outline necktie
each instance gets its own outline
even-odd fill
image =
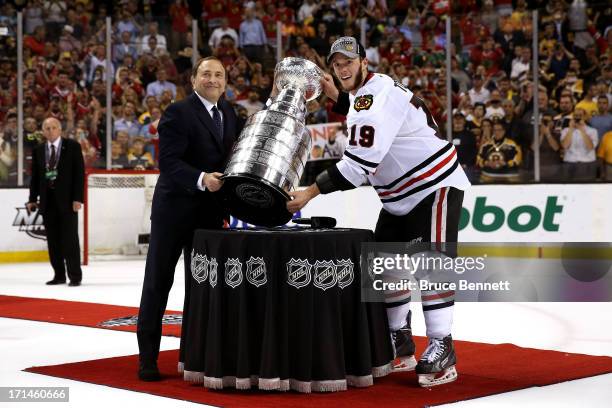
[[[221,120],[221,116],[216,106],[213,106],[212,110],[213,114],[213,119],[217,128],[221,141],[223,140],[223,128]]]
[[[51,152],[48,165],[50,169],[54,169],[56,165],[56,159],[57,161],[56,154],[56,150],[55,145],[52,144],[51,147]]]

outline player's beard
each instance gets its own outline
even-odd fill
[[[350,92],[355,90],[359,88],[361,85],[363,81],[363,72],[360,65],[360,68],[356,76],[355,76],[353,84],[349,87],[345,87],[343,86],[344,91],[346,92]]]

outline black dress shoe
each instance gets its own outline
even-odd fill
[[[78,282],[72,281],[67,285],[72,287],[76,286],[80,286],[81,284],[81,282]]]
[[[46,285],[54,285],[65,284],[66,282],[66,280],[65,280],[54,279],[47,282],[46,281]]]
[[[138,376],[141,381],[145,381],[149,382],[162,380],[156,362],[140,362],[139,365]]]

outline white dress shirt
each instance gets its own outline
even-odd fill
[[[57,165],[59,162],[60,151],[61,143],[61,137],[59,137],[52,143],[48,141],[47,144],[46,164],[48,165],[49,161],[51,157],[52,150],[51,145],[55,146],[56,158],[56,160],[55,165],[57,169]]]
[[[212,103],[198,94],[195,90],[194,92],[203,104],[207,110],[211,118],[213,118],[213,115],[212,108],[218,105]],[[200,176],[199,176],[197,184],[197,188],[202,191],[206,191],[206,188],[202,183],[204,176],[206,173],[205,172],[201,172]],[[217,107],[217,109],[220,115],[221,119],[221,123],[223,124],[223,114],[221,110]]]

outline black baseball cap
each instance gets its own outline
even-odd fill
[[[328,64],[335,53],[341,53],[349,58],[359,58],[357,57],[366,58],[365,48],[358,42],[356,38],[348,36],[338,38],[332,45],[330,51],[327,57],[327,62]]]

